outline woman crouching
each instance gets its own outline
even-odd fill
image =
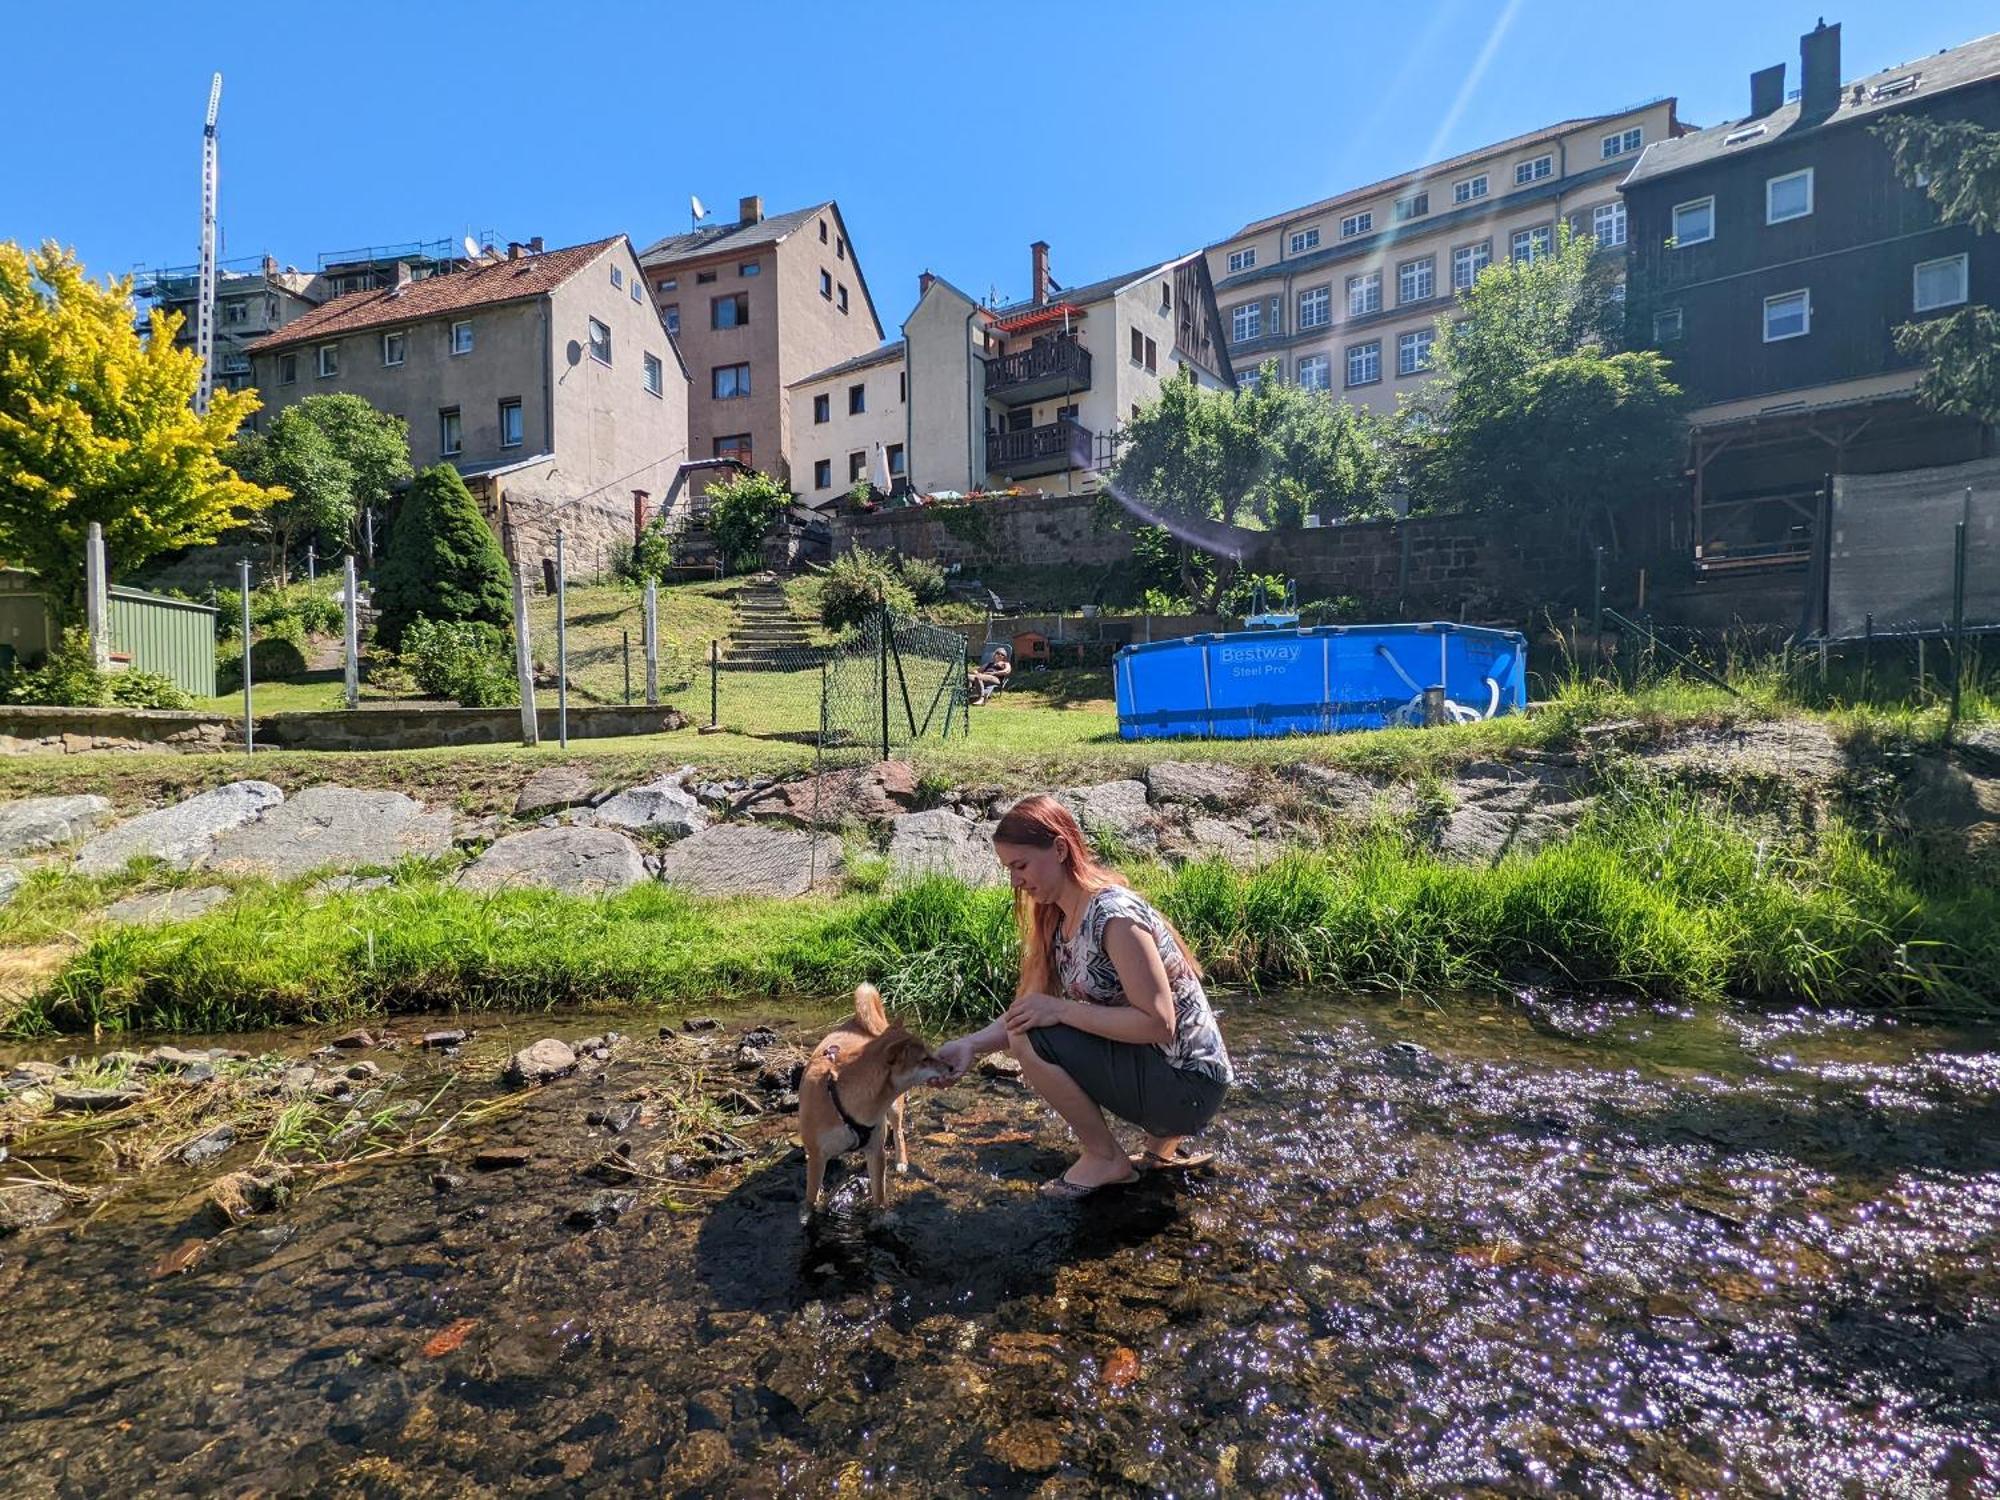
[[[1019,803],[1000,820],[994,835],[995,853],[1010,874],[1021,945],[1020,982],[1014,1004],[987,1028],[944,1044],[937,1052],[957,1076],[981,1055],[1007,1048],[1021,1063],[1024,1080],[1069,1124],[1083,1152],[1064,1174],[1041,1187],[1046,1196],[1075,1200],[1148,1171],[1197,1165],[1210,1158],[1187,1150],[1183,1141],[1213,1120],[1232,1080],[1230,1060],[1193,956],[1169,921],[1092,856],[1074,817],[1053,798],[1035,795]],[[1104,1119],[1107,1110],[1144,1131],[1141,1153],[1129,1157]]]

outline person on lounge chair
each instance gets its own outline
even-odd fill
[[[983,705],[1003,686],[1012,673],[1010,654],[1006,647],[1000,647],[995,650],[989,663],[982,668],[975,668],[968,674],[973,704]]]

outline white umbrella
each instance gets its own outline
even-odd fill
[[[878,441],[875,445],[872,465],[871,482],[876,490],[887,494],[891,488],[891,479],[884,444]]]

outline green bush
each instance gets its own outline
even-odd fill
[[[306,630],[297,615],[280,615],[264,625],[253,624],[253,638],[250,655],[253,682],[290,679],[304,675],[308,668]]]
[[[400,649],[404,630],[420,616],[435,621],[482,622],[504,630],[512,621],[511,581],[508,568],[493,533],[456,470],[444,463],[425,470],[415,478],[392,528],[374,599],[379,612],[376,638],[389,649]]]
[[[708,505],[706,524],[716,546],[732,571],[744,571],[761,565],[761,547],[765,536],[790,504],[792,494],[776,480],[761,472],[738,475],[708,487],[705,495]]]
[[[875,615],[886,602],[892,611],[907,614],[915,609],[915,598],[884,555],[855,547],[833,561],[824,576],[821,590],[821,622],[829,629],[841,629],[860,624]]]
[[[70,707],[117,706],[185,710],[194,706],[191,697],[162,674],[144,672],[109,673],[98,670],[93,662],[87,630],[72,626],[38,669],[13,671],[0,678],[0,702]]]
[[[612,543],[610,559],[613,576],[624,582],[641,585],[648,581],[663,580],[673,561],[671,540],[660,517],[643,527],[635,543],[622,540]]]
[[[139,671],[129,671],[108,676],[109,700],[120,706],[155,709],[187,710],[194,707],[194,699],[163,674]]]
[[[281,622],[295,622],[301,635],[342,635],[345,627],[344,607],[335,596],[341,583],[336,575],[312,581],[251,590],[252,633],[259,636],[283,627]],[[219,588],[214,591],[214,603],[218,610],[216,625],[218,640],[232,640],[241,635],[242,595],[238,589]]]
[[[465,707],[502,706],[519,702],[518,684],[507,638],[490,624],[462,621],[435,621],[419,616],[404,629],[399,660],[426,696],[450,699]]]
[[[908,589],[918,606],[928,606],[943,602],[947,595],[946,575],[942,566],[933,560],[906,556],[901,562],[898,569],[901,580]]]

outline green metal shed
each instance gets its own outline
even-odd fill
[[[135,670],[161,674],[195,698],[216,696],[216,607],[113,584],[108,591],[109,650]],[[51,642],[51,629],[33,575],[14,569],[0,570],[0,655],[30,665],[44,657]]]

